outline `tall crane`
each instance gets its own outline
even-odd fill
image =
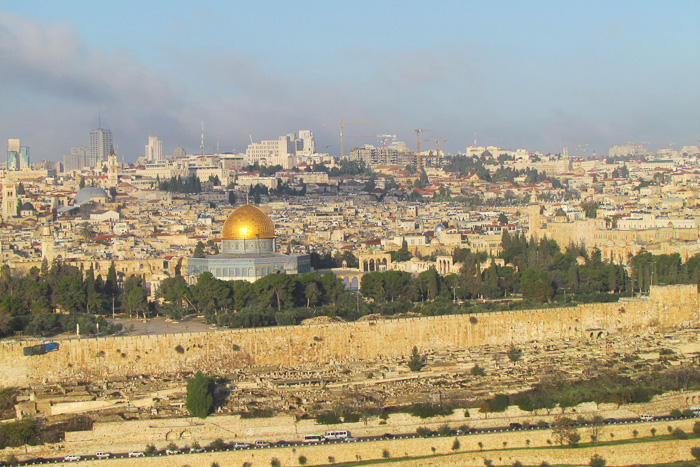
[[[436,142],[436,149],[435,158],[438,159],[439,159],[439,146],[441,142],[445,142],[448,141],[444,139],[440,139],[439,136],[434,139],[429,139],[425,140],[431,142],[434,141]]]
[[[341,159],[344,158],[344,125],[370,124],[375,123],[371,121],[344,122],[342,119],[339,123],[340,129],[340,133],[341,155]],[[334,122],[326,122],[323,126],[333,125],[337,124]]]
[[[417,129],[412,130],[416,133],[417,137],[417,169],[419,170],[423,167],[422,163],[421,146],[421,133],[430,131],[432,130],[426,129],[422,129]]]
[[[381,138],[382,144],[382,148],[383,150],[386,149],[386,140],[387,138],[392,139],[396,139],[396,135],[392,135],[384,134],[382,135],[378,135],[375,137],[380,138]]]

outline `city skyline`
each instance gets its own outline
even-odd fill
[[[340,155],[339,122],[372,122],[345,126],[345,136],[391,133],[415,150],[415,128],[427,128],[423,150],[435,145],[427,140],[444,139],[439,148],[452,153],[463,152],[476,136],[478,144],[556,153],[565,147],[575,156],[579,147],[605,155],[610,145],[648,141],[651,148],[697,144],[700,135],[694,110],[700,100],[695,78],[700,70],[700,58],[692,52],[700,37],[694,22],[700,7],[694,2],[611,4],[600,2],[473,3],[443,2],[433,5],[393,2],[328,5],[312,2],[255,4],[212,2],[200,7],[192,3],[128,2],[109,6],[78,2],[68,3],[0,1],[0,53],[4,57],[0,80],[4,92],[0,115],[0,140],[19,139],[32,150],[32,160],[59,160],[75,146],[87,146],[90,131],[99,127],[112,130],[120,158],[132,162],[142,155],[149,136],[158,136],[165,155],[182,145],[191,154],[199,151],[202,120],[205,132],[205,151],[245,151],[251,137],[256,142],[308,128],[315,134],[317,151]],[[354,144],[379,143],[368,138],[345,139],[345,154]]]

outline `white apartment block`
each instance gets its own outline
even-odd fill
[[[163,159],[162,146],[162,141],[158,140],[158,138],[154,136],[149,136],[148,143],[145,147],[145,157],[147,161],[151,162],[155,161],[159,161]]]

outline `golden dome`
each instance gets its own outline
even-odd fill
[[[250,204],[246,204],[236,209],[229,215],[222,228],[222,239],[232,240],[241,239],[274,238],[274,224],[267,214],[257,207]]]

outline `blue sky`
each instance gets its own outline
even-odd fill
[[[346,148],[377,141],[360,135],[395,134],[415,149],[414,127],[430,129],[423,137],[445,139],[440,148],[453,153],[464,151],[476,135],[479,144],[555,153],[568,146],[571,154],[607,153],[609,145],[648,141],[651,148],[697,144],[700,137],[700,2],[544,1],[341,2],[259,2],[119,1],[0,1],[0,140],[19,137],[31,150],[32,160],[58,160],[74,146],[87,145],[89,131],[97,126],[100,113],[103,127],[111,129],[121,157],[131,162],[141,155],[149,135],[158,135],[167,154],[180,144],[190,153],[199,151],[201,126],[204,121],[206,150],[244,151],[251,137],[257,141],[308,128],[316,134],[317,148],[340,154],[338,126],[323,124],[342,120],[374,122],[346,127]]]

